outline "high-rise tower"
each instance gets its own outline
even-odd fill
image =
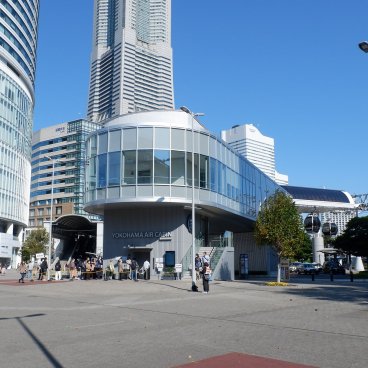
[[[173,78],[171,36],[171,0],[94,0],[94,20],[93,43],[88,111],[88,118],[95,122],[100,122],[108,118],[131,112],[160,109],[170,109],[174,108],[173,87]]]
[[[253,124],[247,124],[243,125],[234,125],[231,129],[221,131],[221,138],[272,179],[279,184],[286,185],[288,184],[288,179],[287,175],[280,174],[275,169],[274,139],[263,135],[261,133]]]
[[[0,7],[0,245],[0,263],[15,264],[16,260],[15,256],[21,243],[24,227],[28,224],[29,204],[29,195],[31,168],[31,145],[33,121],[34,91],[39,5],[39,0],[0,0]]]

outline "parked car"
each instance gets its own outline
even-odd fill
[[[315,266],[315,264],[311,263],[302,263],[298,268],[298,274],[317,274],[320,272]]]
[[[323,266],[323,270],[325,273],[329,273],[332,271],[333,274],[345,274],[346,272],[345,268],[337,261],[337,260],[333,259],[325,262]]]
[[[297,272],[298,268],[302,263],[300,262],[293,262],[291,263],[290,263],[289,267],[289,271],[292,272]]]
[[[318,273],[323,272],[323,266],[319,263],[313,262],[313,264],[318,272],[315,273]]]

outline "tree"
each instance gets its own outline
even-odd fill
[[[304,239],[300,245],[295,251],[295,253],[293,257],[292,257],[294,260],[307,262],[312,260],[311,259],[312,252],[313,250],[312,245],[312,241],[309,235],[305,232],[304,233]]]
[[[280,282],[281,278],[280,268],[281,258],[291,258],[296,256],[297,252],[305,242],[305,232],[303,226],[302,220],[291,197],[286,194],[282,191],[278,190],[271,196],[265,200],[258,214],[255,226],[255,235],[256,243],[260,245],[269,245],[273,247],[278,256],[278,265],[277,282]]]
[[[368,256],[368,216],[363,217],[354,217],[347,223],[346,228],[342,235],[338,236],[332,243],[335,248],[347,253],[358,256]]]
[[[29,261],[36,253],[45,253],[49,240],[49,235],[45,228],[40,228],[30,232],[29,236],[25,240],[21,249],[22,259],[25,262]]]

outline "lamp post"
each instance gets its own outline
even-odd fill
[[[361,50],[366,53],[368,53],[368,43],[367,41],[363,41],[358,44],[358,45]]]
[[[50,282],[51,278],[50,276],[51,274],[50,270],[51,266],[51,257],[52,237],[52,226],[53,206],[53,185],[54,179],[55,163],[59,160],[55,160],[49,156],[45,156],[48,160],[52,161],[52,168],[51,187],[51,192],[50,211],[50,217],[49,234],[49,238],[48,257],[48,279]]]
[[[192,289],[194,292],[195,288],[193,287],[196,283],[195,262],[195,207],[195,199],[194,182],[195,178],[194,173],[195,173],[194,166],[194,121],[195,117],[204,115],[204,113],[194,113],[184,106],[179,109],[191,116],[191,120],[192,150],[192,227],[192,282]]]

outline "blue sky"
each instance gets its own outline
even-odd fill
[[[368,55],[359,50],[358,43],[368,38],[368,5],[366,0],[227,0],[172,0],[172,44],[174,56],[175,107],[185,105],[195,112],[206,113],[201,121],[212,133],[217,133],[236,124],[253,123],[263,134],[275,138],[276,167],[279,172],[289,175],[289,185],[345,190],[353,194],[368,193],[367,146],[368,130],[366,108],[368,104]],[[34,130],[86,116],[92,34],[93,0],[41,0]]]

